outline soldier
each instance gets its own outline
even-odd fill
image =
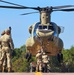
[[[37,63],[36,71],[40,71],[41,73],[42,69],[42,54],[40,49],[36,55]]]
[[[30,72],[35,72],[36,70],[36,63],[35,62],[31,62],[30,65]]]
[[[1,43],[0,45],[0,71],[1,73],[2,65],[1,58],[2,54],[1,47]]]
[[[1,42],[0,44],[0,58],[1,56]]]
[[[44,52],[42,55],[42,59],[44,67],[43,65],[43,71],[46,72],[47,72],[47,68],[48,70],[47,66],[49,62],[49,60],[48,55]]]
[[[2,48],[2,58],[3,56],[2,60],[3,64],[4,62],[7,58],[7,64],[8,72],[10,72],[12,68],[11,59],[11,53],[14,48],[13,39],[12,41],[11,34],[11,28],[10,28],[6,30],[5,29],[5,34],[2,36],[1,36],[0,40]],[[2,70],[4,73],[5,68],[5,64],[4,63],[3,66]]]
[[[2,46],[0,41],[0,71],[2,71],[2,61],[3,57],[2,54]],[[5,33],[5,32],[4,30],[1,34],[2,37]],[[1,38],[1,37],[0,36],[0,38]]]

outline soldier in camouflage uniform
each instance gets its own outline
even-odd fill
[[[5,65],[4,63],[7,58],[7,64],[8,72],[10,72],[12,68],[11,59],[11,52],[14,48],[13,39],[12,41],[11,34],[11,29],[10,28],[6,30],[5,29],[5,34],[2,36],[1,36],[0,40],[2,48],[2,58],[3,66],[2,70],[4,73],[6,63]]]
[[[1,41],[0,43],[0,71],[2,71],[2,66],[4,62],[2,62],[3,57],[2,54],[2,50]],[[1,34],[2,37],[5,33],[5,32],[4,30]],[[1,37],[0,36],[0,38],[1,38]]]
[[[41,73],[42,69],[42,54],[40,49],[36,55],[37,63],[36,71],[40,71]]]
[[[44,52],[43,51],[42,57],[42,61],[44,65],[43,68],[44,72],[47,72],[48,67],[47,67],[49,62],[49,58],[47,54]]]
[[[1,43],[0,46],[0,73],[2,69],[2,64],[1,60],[2,54],[1,47]]]

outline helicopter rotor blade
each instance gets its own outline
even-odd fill
[[[21,5],[9,2],[8,1],[0,0],[0,2],[1,2],[13,5],[20,6],[24,6],[22,5]]]
[[[66,11],[67,12],[74,11],[74,8],[70,8],[72,9],[62,9],[52,10],[55,11]]]
[[[51,8],[56,9],[65,8],[74,7],[74,5],[66,5],[62,6],[57,6]]]
[[[26,9],[28,7],[22,7],[10,6],[0,6],[0,8],[6,8],[17,9]]]
[[[31,13],[26,13],[20,15],[26,15],[31,14],[38,13],[40,12],[29,12]]]
[[[19,6],[0,6],[0,8],[6,8],[17,9],[30,9],[39,10],[41,8],[37,7],[39,8],[30,7],[22,6],[17,7]]]
[[[37,7],[36,8],[34,7],[28,7],[21,5],[9,2],[8,1],[0,0],[0,2],[3,2],[8,4],[17,5],[15,6],[0,6],[0,8],[6,8],[19,9],[30,9],[39,10],[41,8]],[[17,7],[16,8],[16,6],[17,6]]]

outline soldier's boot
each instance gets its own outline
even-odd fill
[[[9,72],[11,72],[11,68],[9,66],[8,71]]]
[[[5,67],[3,65],[2,70],[2,72],[5,72]]]

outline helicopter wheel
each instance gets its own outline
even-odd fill
[[[61,63],[63,62],[63,54],[61,53],[60,52],[57,56],[58,62]]]
[[[28,51],[25,55],[25,58],[27,59],[28,63],[32,57],[32,54],[29,52]]]

